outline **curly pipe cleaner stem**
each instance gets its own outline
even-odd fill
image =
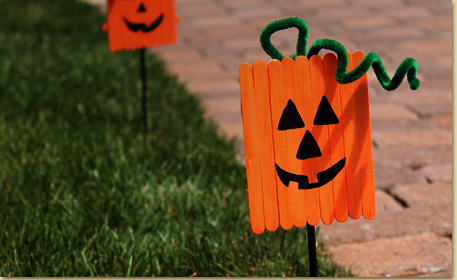
[[[296,17],[287,18],[275,21],[267,25],[262,31],[260,35],[260,41],[261,45],[264,50],[272,59],[282,60],[285,56],[280,52],[272,45],[270,37],[274,33],[278,31],[294,27],[298,29],[299,32],[296,47],[296,54],[290,57],[295,58],[300,55],[306,56],[306,48],[308,41],[308,36],[309,30],[308,26],[305,21]]]
[[[319,53],[320,50],[325,49],[334,51],[337,55],[339,60],[336,75],[336,79],[339,83],[344,84],[350,83],[362,77],[372,66],[377,78],[384,89],[390,91],[397,89],[406,75],[411,89],[414,90],[418,89],[420,85],[420,81],[416,77],[418,65],[416,61],[412,58],[408,58],[402,61],[396,71],[392,79],[388,76],[381,60],[377,54],[372,52],[366,54],[361,63],[352,71],[348,73],[346,72],[348,67],[348,56],[345,48],[343,45],[336,41],[328,39],[321,39],[313,43],[308,52],[308,58]]]

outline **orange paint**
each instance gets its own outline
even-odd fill
[[[312,56],[310,60],[310,80],[314,82],[311,83],[311,90],[312,100],[311,104],[313,114],[314,116],[321,100],[320,97],[325,95],[325,88],[323,64],[321,57],[317,56]],[[328,132],[329,132],[329,125],[313,125],[311,133],[315,138],[322,152],[322,156],[316,160],[316,170],[320,171],[325,170],[331,167],[330,158],[330,152]],[[317,189],[313,189],[319,199],[319,204],[326,206],[320,208],[322,222],[325,224],[331,224],[333,221],[335,216],[333,196],[333,186],[331,182]],[[318,223],[319,219],[316,221],[310,221],[311,226]]]
[[[356,160],[348,161],[346,168],[346,179],[348,199],[348,210],[349,216],[353,219],[358,219],[361,214],[361,203],[360,182],[360,178],[357,177],[357,168],[359,157],[359,152],[356,122],[356,112],[354,90],[353,83],[340,85],[340,90],[341,106],[343,114],[342,115],[343,139],[345,154],[346,158],[358,159]],[[348,66],[348,72],[353,70],[352,59],[352,55],[348,52],[349,63]]]
[[[255,233],[261,233],[265,228],[270,231],[275,230],[278,225],[287,230],[293,226],[316,225],[321,221],[325,224],[331,224],[335,219],[339,222],[345,222],[348,216],[354,219],[360,218],[362,211],[365,218],[370,219],[375,213],[374,185],[366,75],[354,83],[346,85],[338,84],[335,79],[337,60],[334,54],[327,54],[323,59],[316,55],[308,59],[299,55],[295,60],[286,57],[281,61],[273,60],[266,64],[260,60],[252,66],[244,62],[240,68],[241,99],[245,144],[246,166],[248,178],[248,202],[250,206],[251,225]],[[359,64],[363,54],[356,52],[354,56],[354,65]],[[353,70],[352,55],[349,66]]]
[[[360,157],[357,172],[357,177],[360,178],[362,206],[362,214],[367,219],[372,219],[376,213],[374,177],[372,149],[371,128],[370,121],[369,102],[367,73],[355,82],[354,83],[354,95],[355,97],[357,116],[358,146],[359,144]],[[362,51],[357,51],[353,53],[353,66],[355,67],[360,64],[365,55]]]
[[[108,32],[109,44],[110,50],[113,52],[121,50],[131,50],[143,48],[176,43],[177,39],[177,24],[179,19],[175,11],[175,3],[171,0],[108,0],[108,21],[102,28]]]
[[[270,87],[270,91],[269,96],[271,104],[281,104],[281,106],[270,106],[271,110],[271,118],[275,124],[280,119],[284,106],[286,106],[287,102],[284,97],[284,92],[282,84],[281,71],[281,62],[277,60],[272,60],[267,64],[268,74],[268,79]],[[279,217],[280,224],[282,228],[287,230],[291,228],[294,224],[292,213],[294,208],[291,200],[294,194],[291,188],[285,187],[277,176],[275,176],[278,197]],[[272,126],[273,130],[273,144],[279,147],[283,147],[283,149],[274,149],[274,159],[276,163],[289,169],[289,163],[287,149],[287,140],[285,131],[279,131]]]
[[[271,119],[269,93],[269,87],[266,64],[262,61],[258,61],[252,66],[254,80],[255,98],[255,105],[257,109],[257,128],[260,141],[258,142],[260,153],[260,168],[262,184],[262,190],[264,202],[265,226],[267,230],[274,231],[278,228],[279,222],[278,209],[274,160],[273,141]]]
[[[240,67],[239,72],[241,88],[242,107],[241,107],[243,119],[243,129],[245,140],[246,168],[247,175],[248,193],[247,191],[250,210],[251,227],[254,233],[259,234],[263,232],[265,228],[264,215],[263,209],[264,205],[263,199],[260,163],[259,138],[258,135],[256,109],[255,107],[254,84],[251,65],[244,63]]]
[[[338,61],[337,57],[332,52],[325,55],[323,60],[324,66],[325,95],[337,116],[342,116],[341,103],[339,92],[340,85],[335,78]],[[342,223],[346,221],[348,217],[346,182],[346,165],[341,172],[332,180],[333,188],[333,194],[335,218],[338,222]],[[333,165],[342,158],[344,158],[345,154],[343,142],[343,132],[341,124],[334,126],[329,126],[329,142],[330,164]]]
[[[295,76],[295,61],[290,58],[286,58],[281,61],[282,85],[284,90],[283,97],[283,104],[287,104],[288,100],[295,100],[299,99],[299,93],[295,86],[296,77]],[[290,182],[289,187],[291,191],[291,203],[293,210],[292,215],[295,226],[300,227],[306,224],[307,217],[306,206],[307,206],[305,194],[298,189],[298,184],[295,182]],[[302,166],[300,162],[296,160],[296,150],[300,143],[301,137],[300,132],[296,130],[285,130],[288,161],[289,170],[295,170],[298,172],[302,172]],[[273,120],[273,129],[277,129],[279,123],[279,119]],[[281,115],[284,107],[280,107]],[[271,103],[272,108],[276,103]],[[271,97],[274,93],[270,93]],[[284,186],[282,182],[280,186]]]

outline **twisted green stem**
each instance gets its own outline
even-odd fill
[[[296,48],[296,54],[290,57],[295,58],[300,55],[307,56],[309,58],[313,55],[317,55],[321,49],[326,49],[334,51],[338,57],[338,62],[336,75],[336,79],[339,83],[344,84],[350,83],[360,78],[372,67],[378,80],[384,89],[391,91],[399,87],[406,75],[411,89],[415,90],[419,88],[421,82],[416,78],[418,68],[417,63],[413,58],[408,58],[402,61],[396,71],[392,79],[389,78],[379,56],[375,53],[370,52],[364,57],[362,61],[355,69],[348,73],[346,72],[348,67],[348,56],[345,47],[337,41],[326,39],[317,40],[310,48],[308,54],[306,51],[309,30],[306,22],[299,18],[295,17],[291,17],[273,22],[267,25],[262,31],[260,37],[261,46],[268,55],[273,59],[283,60],[284,55],[277,50],[272,44],[270,39],[272,34],[278,31],[294,27],[298,29],[299,33]]]
[[[414,90],[418,89],[420,85],[420,81],[416,77],[418,65],[416,61],[412,58],[408,58],[402,61],[396,71],[392,79],[388,76],[381,60],[377,54],[372,52],[368,53],[357,67],[350,72],[347,73],[348,63],[348,56],[346,50],[343,45],[336,41],[328,39],[322,39],[316,41],[310,48],[307,57],[309,58],[314,55],[318,54],[320,50],[325,49],[334,51],[338,57],[338,64],[336,74],[336,79],[339,83],[344,84],[350,83],[360,78],[372,67],[378,80],[384,89],[391,91],[397,89],[402,82],[405,76],[406,76],[411,89]]]

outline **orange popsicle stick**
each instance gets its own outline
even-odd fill
[[[340,84],[337,82],[335,77],[338,60],[336,56],[332,53],[329,53],[325,55],[323,60],[325,88],[325,95],[339,120],[339,124],[329,126],[329,141],[330,163],[332,165],[345,157],[343,139],[341,102],[340,98],[339,89]],[[333,189],[335,213],[335,217],[338,222],[342,223],[346,221],[348,217],[347,197],[346,186],[346,165],[332,181],[333,185]]]
[[[363,216],[367,219],[372,219],[376,214],[375,191],[373,165],[372,146],[371,131],[369,105],[369,97],[368,90],[367,73],[354,82],[354,92],[357,117],[356,125],[357,124],[358,141],[360,156],[358,163],[357,177],[361,184],[362,210]],[[365,54],[361,51],[357,51],[353,53],[353,63],[354,67],[360,64]]]
[[[267,66],[270,91],[270,99],[271,117],[273,124],[273,142],[275,147],[274,152],[275,163],[287,170],[289,170],[289,163],[287,149],[287,143],[285,131],[276,130],[286,103],[284,103],[281,73],[281,62],[277,60],[271,60]],[[290,229],[294,225],[293,221],[291,205],[291,188],[284,186],[275,172],[278,198],[279,216],[279,221],[282,228],[286,230]]]
[[[283,100],[283,104],[288,102],[289,99],[296,103],[299,99],[300,93],[296,92],[295,75],[295,62],[291,57],[286,57],[281,62],[281,66],[282,82],[284,91]],[[288,184],[291,191],[291,204],[293,221],[295,226],[300,227],[304,226],[306,223],[308,213],[307,212],[308,204],[305,198],[304,190],[298,190],[298,183],[292,181]],[[289,162],[289,172],[300,174],[302,173],[302,163],[296,157],[297,152],[303,133],[301,129],[286,130],[287,151]],[[299,104],[296,104],[297,109],[302,108]]]
[[[298,58],[298,62],[307,61],[306,65],[309,71],[305,71],[302,77],[304,83],[304,87],[299,97],[300,108],[303,108],[301,112],[305,123],[305,131],[308,130],[311,132],[311,127],[313,126],[313,122],[317,106],[314,106],[313,99],[316,97],[310,85],[314,82],[311,78],[311,71],[313,71],[310,60],[303,58]],[[309,190],[301,190],[305,193],[306,203],[307,223],[313,226],[318,224],[320,220],[319,190],[315,189]],[[310,158],[308,159],[302,160],[303,174],[308,176],[309,183],[317,182],[317,173],[316,166],[317,168],[316,158]],[[301,137],[303,137],[302,133]]]
[[[311,129],[314,116],[315,108],[313,108],[313,98],[315,98],[314,94],[311,89],[311,83],[313,82],[310,78],[310,62],[305,56],[300,56],[296,58],[296,86],[298,98],[298,106],[300,109],[300,113],[305,123],[305,128],[300,135],[300,143],[306,131]],[[319,197],[319,191],[315,188],[310,190],[300,190],[305,194],[307,221],[311,225],[316,225],[320,220]],[[317,176],[316,166],[317,168],[316,158],[308,158],[310,159],[300,160],[302,169],[298,174],[302,174],[307,176],[310,183],[317,182]],[[299,146],[296,146],[295,154],[296,154]]]
[[[306,56],[298,56],[295,60],[295,83],[296,95],[295,100],[299,100],[297,106],[305,124],[305,129],[302,129],[299,138],[298,144],[294,150],[295,157],[297,153],[299,145],[304,135],[312,126],[312,104],[311,99],[313,94],[311,90],[310,67],[310,62]],[[307,218],[306,222],[313,225],[317,224],[320,220],[319,211],[319,207],[318,190],[299,190],[303,192],[305,197]],[[296,172],[307,176],[310,183],[316,180],[316,161],[315,157],[310,159],[302,160],[294,159],[299,161],[302,167],[300,172]],[[305,225],[302,220],[301,226]]]
[[[252,70],[251,65],[244,63],[240,65],[239,70],[242,114],[245,150],[248,191],[248,197],[250,213],[251,227],[254,233],[260,234],[265,230],[262,188],[261,182],[260,155],[257,123],[256,108],[254,85]]]
[[[258,143],[260,151],[260,163],[262,184],[263,200],[264,205],[265,225],[266,229],[270,231],[275,231],[278,227],[279,223],[277,195],[276,190],[276,175],[273,147],[273,142],[272,127],[270,109],[270,94],[266,63],[262,61],[256,61],[252,67],[253,73],[256,105],[258,136],[260,141]]]
[[[316,112],[322,97],[325,95],[325,88],[323,68],[323,62],[320,56],[315,55],[310,58],[310,67],[311,91],[313,95],[312,106]],[[318,144],[321,150],[322,156],[316,160],[316,170],[319,172],[330,168],[330,151],[328,133],[330,125],[316,125],[312,124],[311,132]],[[329,225],[334,221],[335,216],[333,196],[333,185],[331,180],[329,183],[317,189],[319,194],[320,214],[323,223]]]
[[[347,184],[348,206],[348,212],[350,217],[357,220],[361,215],[361,205],[360,182],[356,176],[357,172],[357,164],[359,160],[359,150],[356,122],[356,111],[353,84],[348,84],[340,85],[340,95],[343,113],[342,121],[343,127],[343,137],[346,160],[346,176]],[[349,63],[348,66],[348,71],[353,71],[352,62],[352,56],[350,52],[348,52]]]

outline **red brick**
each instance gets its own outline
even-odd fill
[[[452,144],[452,136],[449,131],[439,130],[407,130],[409,131],[393,129],[392,130],[374,131],[372,133],[372,138],[375,143],[380,147],[396,146],[411,147],[428,147],[450,145]]]
[[[240,121],[235,123],[235,122],[224,123],[220,124],[220,126],[222,131],[228,139],[237,138],[235,139],[242,140],[243,138],[243,128],[241,120]],[[242,145],[239,146],[243,147]]]
[[[244,0],[221,0],[221,5],[228,8],[246,7],[262,5],[268,5],[266,1],[264,0],[252,0],[248,1]]]
[[[208,60],[200,60],[202,61],[190,62],[181,62],[169,63],[168,67],[171,72],[177,75],[184,80],[187,80],[191,78],[208,77],[215,77],[222,76],[225,74],[222,68],[218,63]]]
[[[350,0],[351,4],[354,5],[366,7],[372,9],[376,9],[376,11],[378,11],[382,8],[384,8],[388,7],[391,9],[403,9],[408,8],[408,7],[404,5],[403,1],[393,0],[385,0],[381,1],[371,0]]]
[[[407,105],[425,117],[432,115],[452,114],[452,88],[443,88],[433,87],[433,85],[427,85],[427,81],[425,81],[424,86],[415,92],[398,92],[390,97],[391,102],[399,103]]]
[[[234,25],[236,26],[224,27],[220,27],[216,26],[211,28],[202,33],[203,35],[212,40],[219,41],[229,41],[233,39],[237,38],[241,36],[246,37],[251,37],[249,36],[255,37],[260,44],[258,37],[260,33],[261,29],[248,25],[249,26],[241,25]]]
[[[408,21],[406,20],[433,18],[433,14],[430,9],[426,8],[427,7],[416,6],[412,6],[404,8],[395,8],[388,6],[386,6],[386,8],[379,11],[381,14],[398,19]]]
[[[347,1],[343,0],[327,0],[325,1],[299,1],[291,3],[290,1],[281,1],[279,2],[283,2],[283,7],[288,10],[297,12],[296,11],[299,9],[304,9],[302,10],[307,11],[310,9],[322,8],[327,7],[333,8],[338,7],[344,7],[348,6]]]
[[[362,28],[364,29],[376,27],[381,27],[396,26],[395,22],[391,18],[383,16],[373,16],[371,17],[358,17],[348,18],[341,20],[343,26],[347,28],[355,29]]]
[[[330,248],[344,244],[356,243],[360,243],[383,238],[392,238],[412,234],[429,233],[433,233],[439,236],[447,236],[452,234],[452,206],[435,204],[425,207],[421,206],[406,208],[399,210],[395,210],[385,209],[385,211],[379,211],[372,220],[366,220],[363,218],[356,220],[349,219],[344,223],[335,222],[330,225],[324,225],[320,226],[319,240],[323,241],[326,248]]]
[[[432,8],[438,5],[439,6],[443,6],[449,8],[447,9],[452,9],[452,2],[450,2],[446,0],[436,0],[432,1],[426,0],[404,0],[405,4],[410,5],[417,5],[423,7]]]
[[[292,28],[286,30],[282,30],[273,34],[271,37],[271,41],[273,45],[274,46],[279,49],[281,48],[288,47],[295,50],[297,42],[298,34],[298,29]]]
[[[436,124],[440,127],[446,129],[451,130],[453,125],[453,118],[451,114],[447,115],[437,116],[432,117],[432,122]]]
[[[419,275],[424,278],[426,277],[441,278],[446,278],[446,277],[451,279],[451,275],[453,275],[452,270],[452,268],[444,269],[444,270],[438,267],[430,267],[429,272]]]
[[[390,192],[395,196],[402,199],[404,201],[411,207],[416,207],[421,208],[436,204],[444,206],[452,207],[452,184],[449,180],[449,182],[440,182],[429,184],[419,184],[403,185],[392,188]]]
[[[431,182],[444,181],[451,181],[452,179],[452,162],[448,162],[444,163],[431,165],[426,166],[420,169],[419,172],[420,173],[428,178]]]
[[[240,96],[223,96],[215,98],[206,98],[202,99],[202,103],[207,110],[208,116],[214,116],[220,114],[236,114],[241,115],[241,105]]]
[[[429,117],[439,115],[443,115],[452,114],[452,105],[453,104],[450,103],[446,104],[440,104],[420,105],[412,105],[411,108],[415,110],[420,116],[425,117]]]
[[[387,119],[385,120],[375,119],[371,121],[371,125],[372,131],[382,131],[395,129],[396,130],[401,130],[407,132],[407,131],[422,130],[436,130],[438,127],[434,123],[426,121],[422,119]]]
[[[205,57],[209,60],[220,63],[224,61],[225,60],[235,60],[242,61],[241,58],[243,54],[243,52],[236,50],[228,50],[221,45],[215,45],[211,46],[207,46],[201,49],[204,56]],[[234,74],[238,75],[238,72]]]
[[[224,15],[226,11],[218,5],[212,2],[208,2],[196,3],[193,0],[193,4],[185,4],[181,2],[177,2],[176,9],[178,15],[182,18],[188,18],[205,16]]]
[[[399,211],[403,209],[403,208],[394,198],[383,191],[379,190],[375,190],[376,204],[376,209],[377,213],[379,213],[387,211]]]
[[[208,78],[202,77],[204,78],[194,78],[189,81],[187,85],[190,91],[194,93],[200,97],[216,97],[224,95],[239,95],[240,90],[239,83],[236,79],[229,77],[212,78]]]
[[[426,29],[434,31],[435,30],[440,30],[445,29],[452,30],[452,18],[443,18],[439,17],[437,18],[424,18],[411,21],[409,21],[409,24]]]
[[[232,38],[224,41],[223,46],[228,49],[229,52],[231,48],[232,49],[235,49],[240,51],[243,52],[251,50],[255,50],[259,49],[260,45],[260,42],[257,36],[245,36],[247,37]]]
[[[382,120],[403,119],[417,119],[416,115],[406,108],[402,106],[394,104],[374,104],[370,106],[370,116],[371,120]]]
[[[416,276],[433,271],[437,272],[452,269],[452,245],[450,240],[446,238],[436,236],[432,234],[425,233],[418,235],[414,235],[397,238],[377,240],[360,244],[356,244],[344,245],[334,248],[329,251],[332,259],[339,264],[352,269],[360,277],[399,277]],[[446,276],[451,278],[451,275]]]
[[[403,42],[399,44],[399,48],[410,54],[410,56],[414,57],[433,58],[437,56],[436,54],[438,54],[446,56],[451,57],[452,51],[452,41],[448,40],[432,40],[423,39],[419,40],[412,40]]]
[[[241,20],[230,16],[216,16],[212,15],[212,16],[203,17],[199,17],[193,20],[194,23],[196,27],[206,28],[219,27],[223,26],[225,27],[238,26],[243,25]]]
[[[256,6],[246,7],[241,7],[233,9],[231,11],[235,17],[245,18],[248,19],[252,19],[274,17],[278,18],[278,19],[282,17],[282,13],[280,9],[273,5],[260,5]]]
[[[384,165],[391,167],[397,167],[397,168],[406,166],[411,167],[418,168],[428,164],[438,164],[452,161],[452,148],[451,144],[446,146],[426,147],[398,147],[374,148],[373,151],[373,157],[375,164]]]
[[[161,58],[170,63],[176,62],[180,62],[197,61],[202,59],[202,57],[198,50],[190,49],[167,49],[163,48],[165,49],[159,49],[155,50],[159,55]]]
[[[226,126],[231,125],[242,125],[242,120],[241,115],[239,111],[231,112],[232,111],[226,112],[216,112],[211,108],[208,107],[206,117],[210,119],[219,125],[223,128]]]
[[[375,160],[374,170],[375,182],[376,188],[384,189],[388,189],[394,186],[403,184],[420,183],[425,183],[427,178],[416,171],[414,171],[407,167],[397,167],[375,164],[377,163]]]
[[[409,27],[382,28],[378,28],[370,30],[364,37],[364,39],[387,40],[394,40],[398,41],[412,38],[416,38],[425,37],[426,35],[422,29],[408,26]]]
[[[357,17],[361,15],[367,14],[370,12],[367,8],[359,6],[355,6],[347,5],[348,6],[338,7],[337,8],[331,7],[327,7],[319,8],[316,12],[315,16],[319,18],[327,20],[336,19],[345,19],[353,17]]]

